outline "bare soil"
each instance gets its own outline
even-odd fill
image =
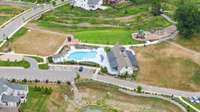
[[[63,35],[59,35],[51,33],[35,30],[30,30],[32,31],[28,31],[26,34],[19,38],[14,42],[13,41],[12,48],[13,50],[18,53],[32,54],[46,56],[54,54],[57,50],[63,43],[65,39],[65,36]]]

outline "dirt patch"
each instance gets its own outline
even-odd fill
[[[163,43],[165,44],[154,45],[156,46],[150,46],[143,48],[137,48],[135,49],[137,56],[138,63],[140,68],[139,73],[138,71],[137,82],[139,82],[154,85],[171,88],[194,91],[200,91],[200,85],[194,82],[193,81],[192,79],[196,71],[200,70],[200,66],[197,64],[199,61],[195,55],[190,54],[182,49],[167,43]]]
[[[28,31],[26,34],[19,38],[14,42],[13,41],[12,48],[13,50],[18,53],[33,54],[39,55],[46,56],[54,54],[57,50],[63,43],[65,39],[65,36],[63,35],[59,35],[36,30],[30,30],[32,31]]]

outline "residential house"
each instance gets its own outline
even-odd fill
[[[23,103],[27,100],[26,99],[28,92],[28,86],[26,85],[17,84],[11,83],[4,79],[0,79],[0,105],[11,107],[16,107],[19,105],[17,104]]]
[[[102,3],[103,5],[103,0],[70,0],[70,4],[76,7],[78,7],[82,8],[86,10],[96,10],[101,7]]]
[[[108,60],[110,64],[110,68],[111,66],[112,71],[118,71],[116,72],[120,75],[126,74],[126,73],[130,75],[134,73],[133,72],[138,70],[138,67],[134,51],[127,49],[119,45],[115,45],[111,50],[111,51],[107,53]]]

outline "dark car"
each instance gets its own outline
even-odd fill
[[[79,67],[79,72],[82,72],[83,71],[83,67],[81,67],[83,66]]]

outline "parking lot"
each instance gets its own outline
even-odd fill
[[[198,104],[200,104],[200,96],[192,96],[194,97],[189,97],[190,102]]]

